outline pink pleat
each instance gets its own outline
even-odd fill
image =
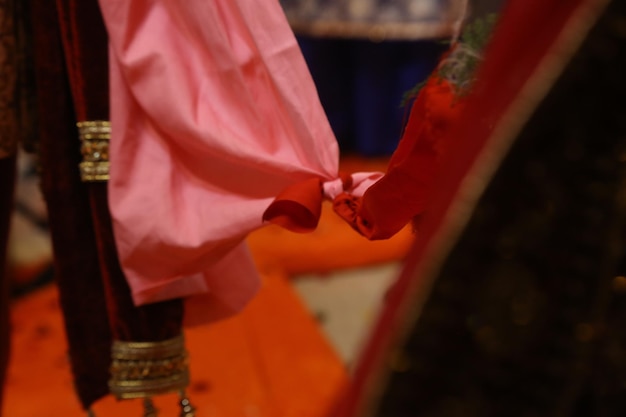
[[[338,147],[317,96],[316,90],[296,41],[277,1],[239,0],[99,0],[110,38],[112,136],[110,154],[109,201],[119,255],[136,303],[143,304],[174,297],[208,293],[235,308],[243,306],[259,286],[251,259],[241,244],[245,236],[263,224],[262,215],[276,196],[288,186],[314,178],[332,180],[338,177]]]

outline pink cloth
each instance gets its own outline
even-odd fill
[[[332,180],[338,177],[338,147],[317,96],[316,90],[298,46],[277,0],[99,0],[110,39],[112,137],[110,155],[109,201],[120,260],[137,304],[209,292],[234,309],[239,308],[254,294],[259,284],[252,262],[242,242],[247,233],[261,226],[263,213],[278,194],[288,186],[314,178]]]

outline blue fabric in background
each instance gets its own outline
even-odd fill
[[[315,38],[300,36],[298,40],[318,90],[320,99],[338,141],[342,154],[357,154],[365,156],[385,156],[393,153],[399,140],[409,108],[401,106],[403,95],[431,73],[445,47],[437,41],[387,41],[378,43],[366,40],[323,38]]]

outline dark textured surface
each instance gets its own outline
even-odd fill
[[[626,178],[626,87],[623,71],[626,66],[626,3],[614,0],[556,84],[527,124],[483,196],[465,232],[445,262],[428,301],[403,350],[404,368],[393,374],[376,415],[388,417],[423,416],[441,417],[534,416],[620,416],[626,413],[626,295],[624,280],[615,277],[624,271],[621,259],[626,252],[624,223],[626,216],[623,182]]]
[[[0,0],[0,145],[0,155],[10,155],[16,151],[17,143],[21,142],[27,150],[31,151],[35,149],[36,119],[34,97],[35,98],[31,50],[31,40],[29,10],[29,2],[14,0]]]
[[[14,0],[0,0],[0,117],[0,157],[14,154],[19,133],[18,110],[17,103],[18,91],[17,84],[18,80],[17,35],[15,28],[16,5]]]
[[[81,402],[85,408],[108,392],[111,339],[131,341],[159,341],[177,336],[181,332],[183,309],[181,299],[137,308],[133,305],[128,286],[118,261],[108,208],[106,184],[82,183],[79,178],[80,146],[76,124],[77,120],[108,120],[108,70],[106,33],[96,1],[50,0],[31,0],[32,9],[41,136],[40,144],[42,188],[47,207],[55,261],[55,275],[59,288],[76,388]]]
[[[81,158],[75,124],[75,119],[65,67],[63,52],[54,2],[49,0],[32,0],[32,9],[35,49],[36,75],[40,121],[40,147],[41,187],[47,207],[54,254],[54,271],[59,290],[69,347],[69,356],[78,396],[85,407],[108,393],[108,385],[111,338],[98,256],[98,251],[90,209],[87,186],[79,181],[78,164]]]
[[[183,309],[181,300],[174,300],[137,308],[133,304],[130,294],[130,290],[120,266],[116,250],[108,204],[106,183],[88,183],[86,186],[96,242],[98,250],[97,255],[100,266],[100,273],[105,284],[106,298],[110,324],[114,338],[127,341],[159,341],[175,337],[181,333]],[[74,106],[77,120],[109,120],[108,55],[106,31],[96,0],[57,0],[60,26]],[[76,149],[80,146],[75,128],[72,139]]]
[[[0,158],[0,413],[2,409],[3,388],[5,379],[10,347],[9,340],[10,329],[9,320],[9,288],[5,271],[6,254],[8,234],[13,197],[15,173],[15,167],[16,161],[14,156],[9,158]]]

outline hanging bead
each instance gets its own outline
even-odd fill
[[[180,417],[195,417],[195,411],[196,411],[195,407],[191,404],[184,391],[180,391],[180,404],[181,410]]]
[[[146,397],[143,401],[144,409],[144,417],[157,417],[158,415],[158,411],[154,405],[153,401],[150,397]]]

